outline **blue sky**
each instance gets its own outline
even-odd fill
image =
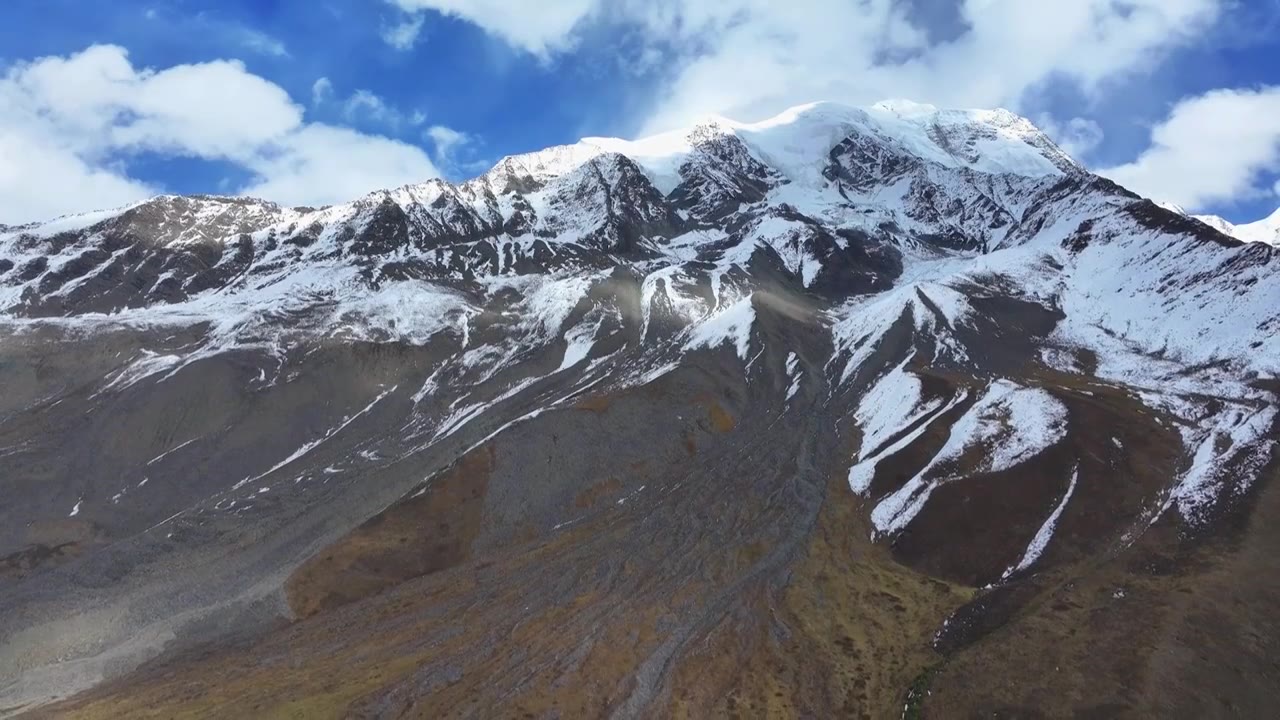
[[[896,96],[944,106],[1006,106],[1034,120],[1086,164],[1148,195],[1243,222],[1271,213],[1280,198],[1280,0],[828,0],[183,0],[6,0],[0,14],[0,167],[0,222],[18,222],[127,201],[154,192],[256,193],[285,203],[321,204],[436,175],[458,180],[478,173],[502,156],[596,135],[632,136],[686,124],[708,113],[754,121],[818,98],[861,105]]]

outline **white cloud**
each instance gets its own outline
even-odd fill
[[[91,166],[63,145],[42,136],[0,127],[0,180],[0,223],[18,224],[96,208],[110,208],[129,204],[157,194],[158,190],[105,168]]]
[[[237,29],[240,45],[253,52],[279,58],[287,58],[291,55],[283,42],[276,38],[260,31],[242,27]]]
[[[687,122],[690,117],[712,112],[753,117],[769,116],[782,108],[817,98],[865,104],[887,97],[905,97],[952,107],[1020,106],[1024,95],[1051,78],[1073,82],[1089,94],[1104,81],[1139,71],[1165,50],[1193,37],[1215,18],[1221,0],[1134,0],[1122,4],[1107,0],[1076,0],[1072,2],[1029,2],[1025,0],[965,0],[959,9],[969,28],[951,41],[927,46],[921,31],[906,18],[901,4],[888,0],[865,0],[855,3],[832,0],[793,0],[784,4],[738,0],[726,3],[740,12],[711,21],[724,29],[706,37],[710,49],[685,62],[647,124],[650,131]],[[664,31],[679,30],[679,23],[670,23]],[[686,0],[684,5],[701,6],[701,2]]]
[[[158,72],[143,71],[121,81],[117,96],[112,104],[99,109],[111,122],[109,129],[111,144],[118,148],[233,159],[251,156],[257,147],[294,129],[301,122],[302,111],[279,86],[247,72],[239,61],[216,61],[197,65],[181,65]]]
[[[535,2],[512,2],[508,0],[389,0],[407,12],[431,10],[468,21],[505,40],[514,46],[538,55],[544,55],[553,50],[569,46],[573,29],[596,8],[599,0],[539,0]]]
[[[434,143],[438,152],[445,156],[454,150],[469,142],[469,136],[462,132],[442,125],[434,125],[427,129],[426,133]]]
[[[428,179],[439,174],[434,164],[420,148],[393,139],[363,134],[350,129],[312,123],[285,137],[273,152],[255,158],[248,164],[261,178],[244,190],[244,194],[268,198],[287,205],[321,205],[347,201],[375,189],[394,187]]]
[[[221,18],[217,14],[204,11],[186,12],[176,9],[160,9],[152,7],[144,11],[143,17],[155,25],[150,31],[178,37],[197,35],[203,39],[212,39],[231,47],[274,58],[291,58],[287,47],[281,40],[263,31],[238,22]]]
[[[1102,127],[1095,121],[1079,117],[1072,118],[1064,123],[1060,123],[1050,116],[1045,114],[1036,119],[1036,125],[1048,135],[1064,151],[1073,158],[1079,161],[1099,145],[1105,137]]]
[[[424,133],[432,142],[435,148],[434,159],[436,165],[454,174],[467,174],[484,170],[489,165],[488,161],[475,159],[473,151],[478,140],[472,135],[441,125],[435,125],[426,129]]]
[[[397,131],[404,125],[415,127],[425,124],[426,116],[420,109],[407,114],[377,94],[367,89],[358,89],[341,101],[338,107],[342,116],[348,123],[368,123],[379,124]],[[326,77],[321,77],[312,85],[312,108],[318,108],[329,103],[335,96],[335,89],[331,81]]]
[[[465,19],[519,48],[539,55],[570,49],[594,27],[619,26],[643,38],[635,58],[671,71],[641,130],[651,132],[679,126],[705,114],[722,114],[747,120],[770,116],[789,106],[820,99],[865,105],[888,97],[904,97],[953,107],[1019,106],[1025,94],[1051,79],[1069,80],[1090,94],[1106,81],[1145,69],[1169,49],[1198,37],[1232,0],[1074,0],[1067,2],[1019,0],[956,0],[964,29],[949,41],[929,45],[927,32],[903,0],[551,0],[516,4],[499,0],[387,0],[406,10],[433,10]],[[661,52],[666,63],[653,63],[654,48]]]
[[[424,151],[414,146],[345,129],[304,122],[303,111],[281,87],[248,72],[239,61],[218,61],[160,69],[135,69],[123,47],[95,46],[69,57],[48,57],[10,67],[0,78],[0,144],[4,159],[0,173],[0,222],[27,222],[58,214],[119,205],[146,197],[157,189],[128,177],[120,161],[142,152],[231,162],[254,174],[251,190],[281,202],[315,204],[333,201],[336,193],[357,194],[366,190],[426,179],[439,174]]]
[[[412,49],[417,42],[424,24],[425,17],[418,13],[409,15],[396,24],[383,29],[381,36],[386,43],[396,50],[405,51]]]
[[[354,92],[344,103],[343,111],[348,120],[355,120],[363,117],[375,121],[395,123],[398,119],[399,113],[379,96],[367,90],[361,89]]]
[[[313,107],[321,105],[328,101],[333,95],[333,86],[328,77],[321,77],[313,83],[311,94]]]
[[[1280,85],[1258,89],[1220,90],[1182,100],[1173,107],[1167,119],[1153,128],[1150,147],[1133,162],[1099,172],[1143,195],[1198,211],[1209,204],[1268,194],[1263,174],[1280,171]]]
[[[341,103],[342,116],[350,123],[364,122],[382,125],[392,129],[399,129],[402,125],[419,126],[425,122],[427,116],[419,110],[407,114],[380,96],[367,89],[357,89]],[[332,86],[328,86],[328,91],[332,93]]]

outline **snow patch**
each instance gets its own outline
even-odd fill
[[[949,473],[937,475],[935,471],[959,460],[976,448],[985,454],[970,474],[998,472],[1020,464],[1060,441],[1066,432],[1067,409],[1043,389],[1025,388],[1003,379],[991,384],[982,398],[953,425],[947,442],[934,458],[913,478],[897,491],[881,500],[872,513],[874,534],[892,535],[900,532],[915,518],[935,489],[962,477]]]
[[[163,372],[170,371],[182,363],[182,358],[176,355],[162,354],[143,349],[142,356],[120,371],[108,382],[101,392],[118,391],[126,389],[149,377]]]
[[[594,323],[583,323],[573,328],[564,335],[567,346],[560,366],[556,372],[562,371],[577,365],[587,358],[595,341],[595,337],[601,326],[601,321]]]
[[[922,401],[923,386],[918,378],[904,369],[915,353],[881,377],[863,397],[855,414],[855,418],[863,432],[862,445],[865,455],[877,448],[890,438],[941,405],[941,400]]]
[[[1182,432],[1188,447],[1196,447],[1191,466],[1183,473],[1164,507],[1175,506],[1184,519],[1196,523],[1203,520],[1208,512],[1223,495],[1225,489],[1233,482],[1236,493],[1248,488],[1271,457],[1274,443],[1269,436],[1278,411],[1273,405],[1260,408],[1232,404],[1212,418],[1210,429],[1188,428]]]
[[[1076,488],[1079,472],[1077,467],[1073,471],[1067,491],[1050,515],[1039,529],[1025,551],[1022,558],[1016,565],[1005,572],[1002,579],[1006,579],[1013,574],[1027,569],[1038,560],[1043,553],[1052,537],[1061,516],[1072,496]]]
[[[726,343],[733,343],[741,360],[746,361],[750,350],[750,337],[756,316],[751,297],[746,297],[691,327],[684,348],[688,350],[718,347]]]
[[[880,462],[905,448],[922,436],[935,421],[968,398],[968,392],[961,391],[946,404],[922,422],[917,428],[890,445],[882,449],[869,457],[865,457],[865,451],[850,469],[848,475],[848,481],[851,489],[854,493],[865,496],[869,490],[874,479],[876,468]]]
[[[922,282],[903,285],[881,294],[852,301],[834,313],[836,321],[832,329],[838,356],[847,355],[840,376],[840,382],[846,382],[856,370],[864,366],[894,326],[905,314],[909,314],[918,338],[933,344],[933,363],[948,359],[954,362],[968,362],[967,350],[954,334],[954,328],[969,321],[972,310],[964,295],[950,287],[935,282]]]
[[[801,388],[802,374],[799,370],[799,358],[796,353],[792,352],[788,354],[786,362],[786,371],[787,377],[791,379],[786,396],[786,401],[791,401]]]

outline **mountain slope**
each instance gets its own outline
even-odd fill
[[[1218,216],[1206,215],[1198,215],[1194,217],[1223,233],[1247,242],[1258,242],[1265,243],[1275,246],[1280,246],[1280,208],[1277,211],[1266,218],[1250,223],[1235,225]]]
[[[1087,173],[1028,122],[1006,111],[946,111],[899,101],[862,109],[817,103],[753,125],[716,118],[681,132],[635,141],[600,139],[504,159],[483,176],[455,185],[434,180],[315,210],[242,199],[162,197],[133,207],[0,231],[0,399],[0,474],[8,483],[1,527],[0,708],[73,716],[428,715],[897,715],[905,702],[938,716],[1029,712],[1044,705],[1139,716],[1207,690],[1191,646],[1201,580],[1243,599],[1211,620],[1221,634],[1245,632],[1276,593],[1259,574],[1273,484],[1280,343],[1280,250],[1238,240]],[[1252,689],[1229,700],[1196,700],[1206,715],[1266,702],[1280,678],[1249,649],[1226,644],[1220,651],[1249,674]],[[1111,666],[1074,659],[1064,673],[1052,648],[1120,647],[1135,610],[1110,595],[1131,590],[1158,609]],[[1018,687],[975,678],[1039,677]]]

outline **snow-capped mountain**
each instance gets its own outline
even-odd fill
[[[1132,632],[1179,638],[1187,618],[1172,614],[1131,622],[1110,602],[1117,583],[1155,604],[1208,569],[1190,562],[1152,580],[1145,563],[1188,557],[1263,492],[1274,461],[1280,352],[1280,249],[1242,239],[1280,218],[1234,229],[1159,206],[1083,169],[1029,122],[1007,111],[954,111],[895,100],[866,108],[814,103],[753,124],[712,117],[687,129],[633,141],[599,138],[504,159],[486,174],[456,185],[435,179],[316,210],[238,198],[164,196],[130,207],[0,230],[0,460],[8,499],[0,511],[0,554],[14,580],[0,597],[0,707],[34,708],[111,681],[50,711],[125,715],[177,702],[247,717],[323,695],[328,713],[381,716],[432,713],[657,716],[781,703],[804,715],[899,713],[903,704],[1013,710],[1039,703],[1004,683],[974,686],[973,672],[1008,678],[1034,672],[1062,698],[1112,672],[1142,675],[1180,639],[1147,645],[1131,666],[1054,672],[1041,647],[1134,647]],[[1222,570],[1231,588],[1252,592],[1253,573]],[[1162,714],[1117,690],[1114,700],[1140,714]],[[1192,682],[1195,664],[1160,670]],[[1067,640],[1054,633],[1072,623],[1089,629]],[[814,693],[805,677],[831,679]]]
[[[1210,215],[1194,215],[1195,219],[1199,220],[1209,225],[1218,231],[1246,242],[1261,242],[1280,247],[1280,208],[1266,218],[1250,223],[1235,225],[1218,216]]]

